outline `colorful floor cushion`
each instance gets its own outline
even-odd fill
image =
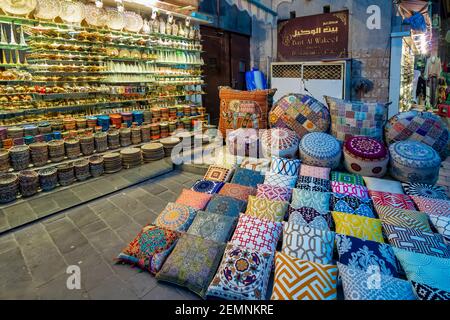
[[[261,172],[264,173],[270,170],[270,167],[271,163],[270,159],[260,158],[256,158],[250,157],[252,158],[245,158],[240,165],[241,168],[243,168]]]
[[[215,194],[218,193],[225,183],[221,182],[220,182],[208,180],[198,180],[198,181],[194,183],[193,187],[191,188],[193,191],[211,194]]]
[[[255,195],[256,193],[256,189],[251,187],[230,183],[225,183],[223,187],[221,189],[218,194],[221,195],[235,198],[244,201],[248,201],[248,197],[251,195]]]
[[[332,181],[331,184],[332,189],[333,193],[344,194],[350,196],[358,197],[359,198],[365,200],[369,200],[369,195],[368,190],[365,186],[351,184],[334,181]]]
[[[414,289],[416,296],[419,300],[432,301],[450,301],[450,291],[446,291],[442,290],[423,284],[414,281],[410,281]]]
[[[195,217],[197,210],[189,206],[177,203],[168,203],[164,210],[160,213],[156,219],[155,218],[154,224],[160,227],[165,228],[171,230],[181,231],[185,231],[188,229]]]
[[[334,265],[325,265],[295,258],[281,252],[277,252],[275,256],[275,270],[273,290],[271,300],[336,300],[337,296],[337,267]]]
[[[264,184],[265,184],[278,187],[289,188],[294,188],[297,180],[297,177],[293,176],[289,176],[270,173],[266,173],[265,175]]]
[[[412,182],[430,184],[435,184],[438,180],[441,161],[439,154],[431,147],[423,143],[415,141],[400,141],[391,145],[389,149],[391,157],[390,164],[390,175],[401,182]]]
[[[245,247],[263,252],[274,252],[281,235],[282,229],[282,223],[256,218],[252,216],[244,214],[241,214],[233,236],[230,242],[238,246]]]
[[[332,123],[331,128],[332,133],[338,140],[343,141],[353,136],[365,136],[375,138],[381,141],[383,137],[383,129],[388,117],[388,104],[379,103],[356,102],[325,96],[326,101],[330,110]]]
[[[411,182],[413,183],[404,183],[402,184],[405,194],[412,196],[416,196],[435,199],[448,200],[448,197],[446,193],[446,189],[442,186],[431,185]]]
[[[369,190],[369,194],[374,204],[380,206],[388,206],[400,209],[411,210],[415,210],[416,208],[413,201],[408,195],[402,194],[398,194],[387,192],[382,192]]]
[[[263,198],[259,198],[255,196],[250,196],[248,202],[247,208],[245,213],[254,217],[261,219],[271,220],[272,221],[279,222],[283,221],[283,219],[286,213],[289,203],[285,201],[270,200]]]
[[[231,197],[220,195],[218,194],[213,196],[211,200],[205,210],[206,211],[224,215],[234,217],[238,217],[240,213],[244,212],[247,206],[247,202],[242,200]]]
[[[341,144],[332,136],[328,134],[315,132],[317,133],[310,133],[304,136],[300,143],[299,149],[300,151],[300,158],[304,164],[313,166],[324,167],[334,169],[338,167],[341,159],[342,149]]]
[[[297,134],[293,131],[288,129],[282,128],[277,128],[275,129],[271,129],[264,131],[261,137],[261,141],[263,154],[265,158],[270,158],[274,156],[285,158],[289,158],[293,159],[297,158],[298,148],[299,142],[300,144],[300,139]]]
[[[311,177],[315,178],[328,180],[329,178],[331,169],[329,168],[320,167],[305,165],[307,164],[302,164],[300,170],[300,175],[302,176]]]
[[[323,264],[329,264],[332,262],[335,238],[335,232],[318,229],[291,223],[285,223],[283,229],[283,239],[282,252],[296,258]]]
[[[346,139],[343,150],[345,167],[349,172],[371,177],[382,177],[386,174],[389,161],[389,154],[387,149],[383,143],[375,139],[367,137],[357,136]]]
[[[178,232],[152,225],[147,225],[141,230],[134,240],[130,242],[128,246],[118,255],[118,260],[124,262],[135,265],[155,275],[161,268],[164,262],[174,247],[180,235]]]
[[[383,229],[390,244],[395,247],[409,251],[443,258],[450,258],[450,248],[445,244],[441,235],[429,232],[424,232],[416,229],[406,228],[385,224],[384,223]]]
[[[332,228],[333,224],[332,217],[330,213],[323,214],[312,208],[304,207],[296,209],[290,206],[288,207],[289,223],[295,224],[328,231]]]
[[[379,270],[380,274],[396,277],[400,277],[403,273],[399,262],[396,258],[391,246],[385,243],[380,243],[375,241],[365,240],[351,236],[339,234],[336,234],[336,244],[339,257],[339,262],[349,267],[372,273]]]
[[[450,259],[446,258],[441,258],[424,254],[413,252],[398,248],[393,248],[395,255],[400,262],[404,270],[409,281],[413,281],[446,291],[450,291]]]
[[[388,206],[382,206],[376,205],[375,208],[383,224],[388,224],[397,226],[402,227],[415,229],[420,230],[426,232],[430,232],[432,231],[428,221],[428,217],[425,213],[417,211],[400,209]]]
[[[258,130],[252,128],[248,129],[244,128],[239,128],[239,129],[228,132],[226,139],[226,143],[228,150],[231,154],[243,157],[248,157],[250,156],[257,157],[260,151],[260,144]]]
[[[370,240],[379,242],[384,243],[381,225],[381,221],[377,219],[364,217],[362,216],[351,214],[332,211],[332,215],[336,226],[336,233],[355,237],[366,240]]]
[[[365,184],[362,176],[358,174],[346,173],[347,172],[332,171],[331,174],[331,180],[337,182],[356,185],[365,186]]]
[[[301,164],[300,160],[296,159],[289,159],[276,157],[272,157],[271,167],[270,168],[270,172],[272,173],[291,176],[298,176],[300,169]]]
[[[268,284],[273,263],[274,254],[270,252],[261,252],[247,248],[228,244],[226,247],[223,257],[216,274],[208,288],[207,296],[221,298],[229,300],[266,300]]]
[[[230,179],[233,172],[232,168],[214,165],[210,165],[203,179],[206,180],[216,181],[221,182],[228,182]]]
[[[256,195],[258,198],[269,199],[267,200],[285,201],[290,202],[292,194],[292,189],[283,187],[278,187],[270,185],[263,184],[259,184],[257,187],[257,191]]]
[[[187,288],[201,297],[205,297],[208,286],[213,278],[222,257],[224,251],[225,245],[211,240],[204,239],[200,237],[188,234],[183,234],[178,241],[172,252],[166,260],[163,266],[156,276],[156,280],[170,282]]]
[[[292,199],[291,206],[295,208],[308,207],[313,208],[323,214],[329,212],[330,202],[330,193],[326,192],[321,192],[311,191],[300,189],[293,189],[293,194]]]
[[[321,192],[330,192],[331,190],[331,184],[330,180],[307,176],[299,176],[297,180],[296,187],[298,189]]]
[[[331,121],[329,112],[327,107],[311,96],[300,94],[293,94],[291,93],[280,98],[274,105],[269,114],[269,123],[271,127],[278,127],[292,129],[301,138],[308,133],[313,132],[327,132],[330,126]]]
[[[443,236],[447,244],[450,245],[450,217],[445,216],[433,215],[429,215],[429,218],[431,222],[434,227],[438,232],[440,234]]]
[[[440,117],[429,112],[422,112],[411,110],[411,111],[399,113],[390,119],[385,128],[385,140],[389,145],[398,141],[411,140],[422,142],[434,148],[439,153],[443,155],[447,146],[449,139],[449,134],[447,126],[441,119]]]
[[[264,181],[264,175],[257,171],[241,168],[237,168],[231,180],[231,183],[238,184],[255,188],[258,184],[262,184]]]
[[[211,194],[202,193],[187,189],[183,189],[179,197],[177,198],[176,203],[181,204],[183,204],[194,208],[199,210],[203,210],[206,207],[212,196]]]
[[[413,290],[410,283],[411,282],[383,274],[377,276],[349,266],[347,266],[341,263],[337,263],[342,282],[345,300],[416,300]]]
[[[372,218],[376,218],[375,210],[371,199],[365,200],[355,197],[342,194],[332,193],[330,200],[330,207],[332,211],[336,211],[341,212],[355,214]]]
[[[363,177],[367,188],[372,191],[387,192],[389,192],[397,194],[404,194],[404,192],[401,183],[397,181],[385,179],[376,178],[372,177]]]
[[[220,214],[217,214],[210,212],[199,211],[191,225],[187,231],[187,233],[218,242],[227,242],[229,239],[234,229],[236,221],[236,218]]]
[[[424,197],[411,196],[412,199],[419,210],[419,211],[424,212],[431,214],[438,215],[442,215],[450,217],[450,200],[444,200],[424,198]]]

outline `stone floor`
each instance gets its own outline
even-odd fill
[[[199,299],[196,295],[180,287],[158,282],[149,274],[126,265],[114,264],[113,259],[139,231],[143,225],[154,220],[159,212],[164,208],[167,202],[175,200],[183,187],[191,187],[194,181],[201,177],[193,173],[174,171],[108,196],[63,212],[0,236],[0,299],[176,299]],[[66,272],[68,265],[79,265],[81,272],[81,290],[67,290],[66,282],[69,276]]]

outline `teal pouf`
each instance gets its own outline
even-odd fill
[[[303,164],[320,167],[325,167],[333,169],[337,168],[340,163],[342,151],[342,147],[339,141],[331,135],[324,133],[317,132],[313,133],[310,133],[304,136],[300,143],[299,152],[300,150],[300,158]]]
[[[431,147],[423,143],[411,140],[404,141],[400,141],[393,144],[389,147],[391,158],[391,163],[390,174],[396,179],[402,182],[410,182],[430,184],[435,184],[438,180],[441,161],[439,154]]]

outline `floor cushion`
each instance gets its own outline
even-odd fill
[[[330,192],[331,190],[331,184],[330,180],[313,177],[307,176],[299,176],[297,180],[296,187],[297,189],[310,190],[308,191]]]
[[[332,214],[336,227],[336,233],[355,237],[360,238],[366,240],[376,241],[381,243],[385,243],[384,242],[381,225],[381,221],[377,219],[351,214],[333,211]]]
[[[265,175],[264,184],[274,186],[276,187],[291,188],[291,189],[295,187],[297,179],[297,177],[293,176],[289,176],[270,173],[266,173]]]
[[[330,203],[330,193],[326,192],[321,192],[311,191],[300,189],[294,189],[292,199],[291,206],[295,208],[308,207],[313,208],[321,213],[325,214],[329,211]]]
[[[369,190],[369,194],[374,204],[380,206],[389,206],[400,209],[411,210],[415,210],[416,208],[412,199],[408,195],[402,194],[397,194],[389,192],[382,192]]]
[[[411,196],[411,200],[412,199],[419,210],[420,211],[436,215],[442,215],[450,217],[450,200],[446,200],[434,199],[427,198],[415,196]]]
[[[410,281],[414,289],[416,296],[419,300],[432,301],[450,301],[450,291],[447,291],[439,289],[423,284],[414,281]]]
[[[194,219],[197,212],[197,210],[192,207],[182,204],[172,202],[167,204],[163,210],[154,221],[154,224],[159,227],[165,228],[170,230],[181,231],[186,231],[189,227]]]
[[[366,187],[370,190],[374,191],[387,192],[399,194],[404,194],[404,192],[401,184],[399,181],[369,177],[363,177]]]
[[[341,212],[355,214],[372,218],[376,218],[376,215],[372,200],[370,199],[366,199],[364,200],[357,197],[350,196],[342,194],[332,193],[330,200],[330,207],[332,211],[336,211]]]
[[[212,196],[211,194],[202,193],[187,189],[183,189],[179,197],[177,198],[176,203],[181,204],[183,204],[194,208],[199,210],[203,210],[206,207]]]
[[[450,217],[428,214],[429,218],[432,224],[439,234],[441,234],[448,245],[450,245]]]
[[[200,180],[196,181],[191,189],[194,191],[199,192],[205,193],[212,194],[218,193],[224,184],[223,182],[220,182],[208,180]]]
[[[342,194],[357,197],[364,200],[368,200],[369,198],[369,194],[368,189],[364,186],[333,181],[332,180],[331,185],[333,193]]]
[[[287,210],[289,203],[285,201],[280,201],[270,200],[263,198],[259,198],[255,196],[250,196],[248,202],[247,208],[245,214],[261,219],[271,220],[272,221],[279,222],[283,221],[283,219]]]
[[[383,224],[388,224],[397,226],[402,227],[415,229],[427,232],[431,232],[432,231],[428,221],[428,217],[425,213],[417,211],[400,209],[388,206],[383,206],[375,205],[375,208]]]
[[[313,166],[324,167],[334,169],[338,167],[340,163],[342,151],[341,144],[332,136],[328,134],[315,132],[316,133],[310,133],[304,136],[300,143],[299,149],[300,151],[300,158],[304,164]]]
[[[333,181],[350,184],[365,186],[364,180],[362,176],[358,174],[349,173],[345,172],[333,171],[331,173],[331,180]]]
[[[320,167],[305,165],[307,164],[302,164],[300,170],[300,174],[301,176],[305,176],[317,178],[322,179],[329,179],[331,169],[329,168]]]
[[[242,200],[227,196],[217,194],[212,197],[205,210],[206,211],[233,217],[238,217],[240,213],[245,211],[247,205],[247,201]]]
[[[256,188],[257,185],[263,183],[265,178],[264,175],[257,171],[247,169],[243,168],[237,168],[231,180],[231,183],[238,184],[251,187]]]
[[[269,158],[273,156],[285,158],[289,158],[293,159],[297,158],[298,150],[298,146],[300,142],[300,139],[297,134],[293,131],[288,129],[282,128],[278,128],[274,129],[270,129],[263,132],[261,136],[261,144],[264,157]]]
[[[233,172],[233,169],[229,167],[220,166],[216,165],[210,165],[203,179],[206,180],[216,181],[221,182],[228,182],[230,179]]]
[[[272,157],[271,167],[270,168],[270,172],[272,173],[291,176],[298,176],[300,168],[301,163],[300,160],[296,159],[289,159],[276,157]]]
[[[298,208],[294,208],[290,205],[288,208],[289,223],[305,226],[310,226],[308,227],[324,230],[330,230],[333,225],[333,220],[331,214],[327,213],[323,214],[313,208],[306,207]]]
[[[428,198],[445,200],[449,200],[445,190],[447,189],[442,186],[440,186],[418,183],[413,182],[409,183],[402,183],[403,189],[406,194],[410,196],[416,196]]]
[[[228,241],[235,226],[236,218],[220,214],[212,213],[213,212],[198,211],[192,223],[187,231],[187,233],[218,242],[226,242]]]
[[[225,183],[224,185],[218,193],[220,195],[231,197],[241,200],[246,201],[248,201],[248,197],[251,195],[255,195],[256,193],[256,189],[252,187],[244,186],[239,184],[229,183]]]
[[[257,191],[256,195],[258,198],[262,198],[270,200],[283,201],[285,201],[290,202],[292,194],[292,189],[283,187],[280,187],[263,184],[259,184],[257,187]]]

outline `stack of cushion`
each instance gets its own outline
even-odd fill
[[[325,167],[333,169],[337,168],[339,166],[342,152],[340,143],[332,136],[325,133],[311,133],[304,136],[300,143],[300,158],[304,164],[321,167]]]

